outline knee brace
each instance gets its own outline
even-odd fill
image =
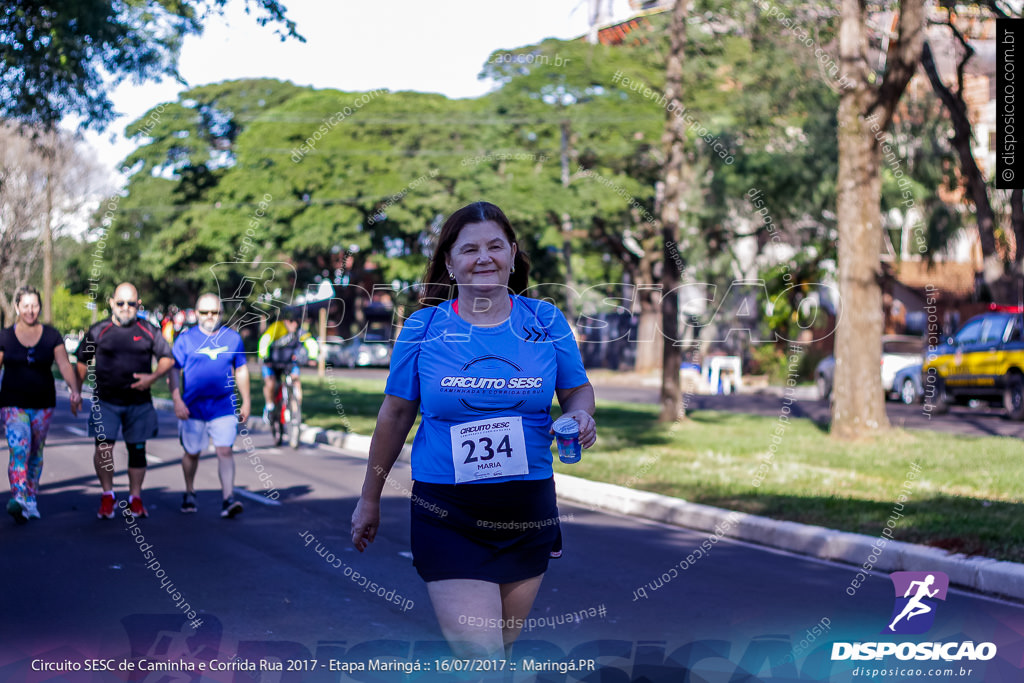
[[[147,464],[146,459],[145,441],[140,443],[126,444],[128,455],[128,468],[145,468]]]

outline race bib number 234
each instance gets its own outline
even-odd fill
[[[456,483],[516,475],[528,474],[528,468],[524,433],[521,416],[488,419],[455,425],[450,428],[452,452]]]

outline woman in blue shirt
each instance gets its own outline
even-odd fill
[[[550,404],[556,394],[563,414],[578,421],[581,447],[588,448],[596,441],[594,394],[570,328],[561,312],[549,303],[520,296],[528,285],[529,259],[518,248],[515,233],[503,212],[493,204],[478,201],[453,213],[442,228],[427,274],[422,308],[408,318],[393,351],[390,372],[372,441],[362,493],[352,518],[352,542],[361,552],[374,540],[380,522],[380,498],[386,479],[419,412],[423,417],[413,443],[411,543],[416,569],[425,581],[442,630],[458,657],[499,657],[517,637],[537,595],[549,558],[560,554],[561,543],[552,469]]]

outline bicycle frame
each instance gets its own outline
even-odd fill
[[[275,401],[277,408],[272,416],[272,430],[276,445],[282,445],[287,434],[290,447],[294,449],[298,447],[301,425],[301,406],[294,391],[294,380],[290,371],[284,370],[277,383]]]

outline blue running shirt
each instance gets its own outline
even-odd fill
[[[206,421],[234,414],[235,410],[232,400],[235,391],[234,370],[246,363],[242,339],[238,333],[227,327],[220,327],[211,335],[207,335],[198,325],[177,336],[173,346],[173,354],[177,368],[183,369],[182,397],[188,408],[192,418]]]
[[[561,311],[548,302],[513,295],[510,319],[494,327],[475,327],[453,312],[453,301],[417,311],[407,319],[394,348],[385,393],[419,403],[423,420],[414,439],[412,455],[412,478],[417,481],[450,484],[456,482],[451,428],[456,425],[509,416],[521,416],[529,472],[485,480],[490,482],[523,479],[545,479],[552,476],[550,409],[555,389],[571,389],[588,383],[580,354],[570,328]]]

